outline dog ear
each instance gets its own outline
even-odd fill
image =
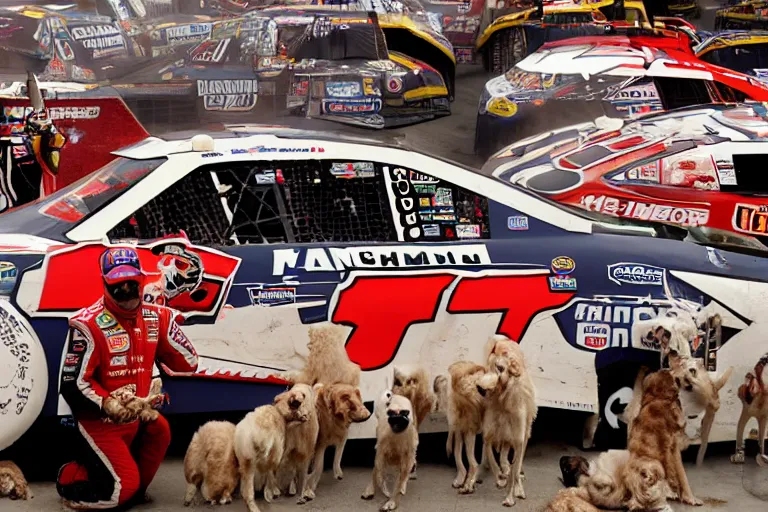
[[[315,394],[317,394],[320,389],[324,387],[323,383],[319,383],[319,382],[312,386],[312,389]]]

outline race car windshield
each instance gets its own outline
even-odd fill
[[[95,211],[137,183],[167,159],[163,158],[148,160],[135,160],[119,157],[104,167],[66,187],[38,203],[32,203],[38,212],[46,216],[68,223],[76,223]]]
[[[768,43],[762,44],[754,44],[721,48],[702,55],[701,59],[710,63],[743,73],[756,76],[759,78],[768,78],[768,69],[758,67],[763,63],[768,62]]]

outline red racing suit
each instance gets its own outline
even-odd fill
[[[171,309],[143,303],[132,315],[119,315],[108,310],[103,297],[93,305],[77,312],[71,319],[67,351],[62,371],[60,391],[72,410],[80,432],[87,443],[87,448],[78,453],[78,462],[65,465],[60,471],[57,483],[59,494],[83,507],[108,508],[122,504],[147,488],[155,475],[170,443],[170,429],[166,419],[161,416],[155,421],[143,424],[138,420],[125,424],[106,423],[102,408],[103,400],[113,391],[128,384],[136,384],[136,396],[145,397],[149,394],[155,360],[163,363],[174,372],[194,372],[197,368],[198,358],[195,350],[174,319]]]

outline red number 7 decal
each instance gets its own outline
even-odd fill
[[[353,282],[339,293],[337,304],[331,315],[332,322],[353,326],[353,330],[346,344],[347,353],[352,361],[360,365],[363,370],[374,370],[391,363],[410,325],[434,321],[445,292],[454,281],[459,280],[449,297],[446,311],[451,314],[501,312],[502,317],[496,331],[514,340],[519,340],[533,317],[539,312],[561,306],[573,297],[574,293],[551,293],[548,287],[547,274],[517,274],[474,276],[461,276],[450,273],[433,274],[353,276]]]

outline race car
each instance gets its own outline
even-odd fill
[[[698,0],[672,0],[667,5],[668,15],[696,19],[700,18],[701,12]]]
[[[502,9],[489,11],[492,21],[489,25],[482,27],[475,42],[475,55],[480,57],[486,70],[498,73],[504,73],[521,60],[547,42],[579,36],[602,35],[609,24],[623,26],[627,24],[644,26],[648,24],[648,18],[642,1],[631,1],[621,2],[623,9],[613,0],[603,0],[595,2],[581,2],[574,0],[551,0],[532,7],[529,2],[514,2]]]
[[[768,31],[760,30],[745,31],[741,30],[718,32],[706,38],[692,49],[699,59],[708,63],[737,71],[754,77],[761,80],[768,80]]]
[[[704,62],[693,55],[688,37],[680,32],[664,31],[663,35],[655,33],[637,36],[600,36],[571,39],[548,43],[521,61],[506,73],[488,81],[480,97],[476,128],[475,153],[485,156],[512,142],[545,130],[590,120],[602,115],[613,117],[629,117],[655,111],[712,102],[753,100],[768,101],[768,85],[750,76]]]
[[[716,11],[714,28],[716,30],[743,29],[768,29],[768,2],[764,0],[748,0],[734,5],[730,5]]]
[[[645,116],[635,120],[608,119],[550,131],[504,149],[491,160],[498,178],[518,184],[561,203],[589,211],[618,217],[665,223],[677,227],[694,227],[742,233],[755,238],[755,245],[768,247],[768,209],[763,196],[768,192],[768,186],[760,173],[768,144],[768,112],[762,103],[696,106]]]
[[[599,378],[616,363],[659,367],[659,345],[643,328],[656,318],[684,314],[696,325],[717,318],[723,329],[691,338],[691,352],[702,357],[713,374],[733,366],[735,375],[744,375],[763,352],[768,315],[765,250],[752,250],[747,238],[734,234],[728,239],[688,227],[690,238],[672,237],[661,225],[604,216],[597,218],[492,175],[510,163],[500,158],[493,172],[479,172],[403,146],[332,134],[240,127],[228,133],[180,134],[166,140],[152,137],[116,152],[116,158],[101,170],[43,200],[3,214],[0,224],[0,257],[4,295],[0,303],[0,400],[3,405],[0,450],[12,443],[37,420],[55,420],[71,413],[58,392],[70,316],[103,294],[97,260],[106,244],[136,246],[149,281],[144,289],[144,302],[165,304],[177,311],[182,327],[201,357],[197,372],[179,375],[161,365],[156,369],[171,400],[163,414],[243,412],[270,401],[285,388],[285,372],[302,367],[307,356],[308,326],[327,321],[347,327],[346,353],[362,369],[361,394],[368,407],[392,381],[393,365],[420,366],[434,379],[458,359],[483,361],[485,340],[497,333],[518,341],[528,361],[539,407],[567,409],[605,416],[603,425],[614,424],[612,394],[630,391],[636,374],[624,368],[620,378]],[[734,440],[736,432],[732,422],[742,407],[735,394],[740,378],[727,382],[709,441]],[[435,412],[419,427],[422,432],[446,431],[445,417]],[[352,425],[350,438],[375,438],[375,421]]]
[[[418,122],[450,114],[449,89],[441,74],[429,65],[388,48],[376,16],[357,11],[295,10],[266,9],[251,12],[246,17],[230,19],[214,23],[210,38],[191,48],[182,59],[157,69],[154,80],[141,83],[133,75],[112,83],[143,123],[155,116],[157,111],[176,111],[186,121],[194,114],[199,121],[222,120],[241,122],[246,119],[273,121],[276,116],[291,115],[330,120],[372,128],[382,128]]]

